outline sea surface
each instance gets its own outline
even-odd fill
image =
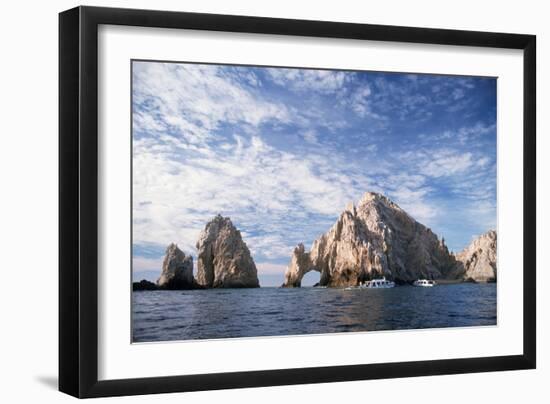
[[[181,291],[134,291],[132,304],[133,342],[142,342],[289,335],[369,331],[497,325],[497,301],[496,284],[464,284],[438,285],[432,288],[400,286],[390,289],[373,289],[349,290],[330,288],[282,288],[266,287],[254,289],[220,289]]]

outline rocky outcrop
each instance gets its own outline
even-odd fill
[[[194,287],[193,268],[193,260],[192,256],[186,256],[185,253],[180,250],[176,244],[172,243],[167,247],[162,267],[162,271],[157,283],[158,287],[162,289],[176,290],[183,289],[191,289]]]
[[[496,231],[492,230],[471,241],[473,242],[461,252],[456,254],[457,266],[457,276],[467,281],[482,282],[495,282],[497,278],[497,265],[496,261],[497,255],[497,236]]]
[[[193,273],[193,258],[180,250],[176,244],[172,243],[167,247],[162,267],[162,271],[156,285],[146,281],[133,284],[134,290],[152,290],[157,289],[172,290],[191,289],[214,288],[259,287],[256,267],[249,250],[242,239],[241,234],[234,226],[229,218],[224,218],[218,215],[206,225],[205,229],[201,233],[196,245],[198,252],[197,275],[195,280]]]
[[[257,275],[257,269],[249,250],[240,233],[234,226],[229,218],[218,215],[209,222],[201,233],[196,245],[198,251],[196,280],[199,286],[210,288],[260,287]]]
[[[304,274],[312,270],[320,271],[321,275],[320,286],[353,286],[363,281],[382,276],[400,282],[410,282],[420,278],[437,279],[449,277],[456,266],[456,261],[445,245],[444,240],[440,240],[430,229],[415,220],[396,204],[381,194],[370,192],[365,194],[356,207],[350,203],[329,231],[314,241],[310,251],[306,252],[302,243],[294,249],[290,263],[285,274],[284,287],[299,287]]]
[[[154,283],[144,279],[138,282],[133,282],[133,291],[144,291],[157,290],[158,286]]]

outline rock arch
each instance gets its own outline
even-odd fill
[[[411,282],[420,278],[438,279],[451,276],[456,261],[442,241],[426,227],[415,220],[398,206],[383,195],[371,192],[365,194],[356,208],[353,203],[348,204],[335,223],[328,231],[313,242],[310,251],[306,252],[302,243],[294,249],[290,263],[285,274],[285,287],[300,287],[303,275],[314,269],[321,273],[320,285],[334,287],[354,286],[363,281],[383,276],[399,282]]]
[[[301,287],[301,283],[304,275],[312,271],[320,272],[319,286],[327,286],[329,282],[329,277],[328,272],[314,262],[312,261],[310,252],[306,252],[304,246],[301,242],[294,250],[290,263],[285,274],[285,281],[282,287]]]
[[[295,248],[292,255],[291,261],[285,273],[285,279],[283,287],[301,287],[301,282],[304,275],[312,270],[312,267],[310,259],[310,253],[305,251],[304,243],[300,243]]]

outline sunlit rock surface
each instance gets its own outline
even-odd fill
[[[356,285],[360,282],[382,276],[400,282],[410,282],[420,278],[439,279],[452,276],[456,267],[455,257],[449,252],[443,240],[439,239],[430,229],[415,220],[396,204],[381,194],[368,191],[355,207],[352,202],[346,207],[330,230],[314,241],[310,251],[306,251],[302,243],[295,248],[285,275],[284,287],[300,287],[303,275],[311,270],[319,271],[321,275],[319,285],[324,286],[332,286],[336,287]]]
[[[246,244],[243,240],[240,231],[236,229],[229,218],[218,215],[209,222],[201,233],[196,245],[198,252],[196,281],[201,287],[212,288],[259,287],[256,265]]]
[[[455,256],[458,262],[458,275],[466,280],[478,282],[494,282],[497,278],[497,231],[491,230],[472,241],[472,243],[462,251]]]
[[[193,270],[193,259],[191,255],[186,256],[185,253],[180,250],[176,244],[172,243],[167,248],[163,262],[161,275],[157,281],[158,287],[164,289],[171,289],[175,290],[180,289],[190,289],[194,287]]]

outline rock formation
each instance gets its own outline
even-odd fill
[[[229,218],[218,215],[209,222],[199,236],[196,246],[198,250],[197,281],[198,285],[205,287],[235,288],[240,287],[260,287],[257,275],[257,269],[246,244],[242,239],[241,234],[234,226]]]
[[[497,252],[497,236],[496,231],[492,230],[471,241],[473,242],[461,252],[456,254],[457,266],[457,276],[465,280],[477,282],[494,282],[497,278],[497,266],[496,262]]]
[[[310,251],[306,252],[303,244],[299,244],[294,250],[291,260],[286,272],[283,287],[299,287],[304,274],[312,270],[321,272],[320,286],[352,286],[366,280],[382,276],[400,282],[410,282],[420,278],[435,279],[448,277],[456,267],[456,261],[445,245],[431,230],[415,220],[397,205],[381,194],[370,192],[365,194],[356,207],[350,203],[329,231],[314,241]]]
[[[148,291],[153,290],[157,290],[158,286],[154,283],[144,279],[140,280],[142,281],[137,282],[133,282],[133,291],[142,291],[146,290]]]
[[[191,255],[187,256],[178,248],[176,244],[172,243],[167,247],[162,267],[162,271],[157,283],[158,287],[164,289],[176,290],[181,289],[191,289],[194,287],[193,268],[193,259]]]

